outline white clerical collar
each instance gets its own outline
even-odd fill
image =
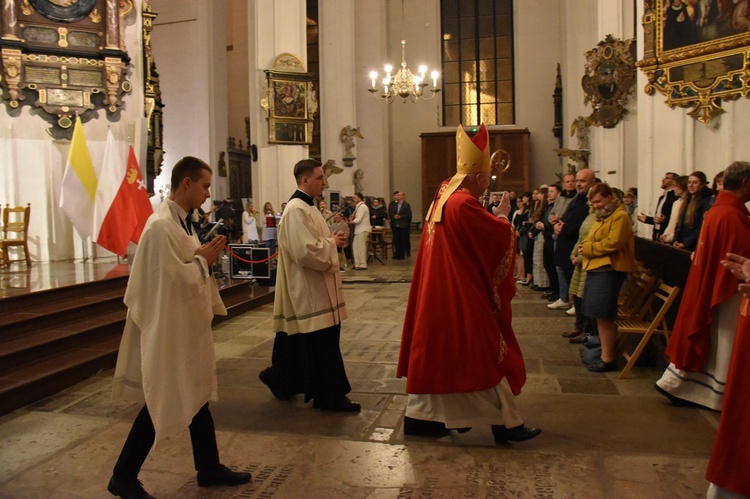
[[[177,213],[179,218],[183,220],[185,220],[187,216],[187,212],[178,204],[172,200],[168,198],[166,200],[170,205]]]

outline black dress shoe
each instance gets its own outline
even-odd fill
[[[351,412],[353,413],[361,411],[361,406],[360,404],[349,399],[348,397],[344,396],[342,400],[338,402],[334,403],[329,403],[325,402],[321,403],[314,401],[313,406],[315,409],[319,409],[324,411],[347,412]]]
[[[678,397],[671,394],[655,384],[654,386],[657,391],[668,398],[671,403],[676,406],[681,407],[694,407],[699,408],[704,407],[699,404]]]
[[[599,359],[592,364],[587,365],[588,370],[592,372],[609,372],[617,370],[616,363],[615,361],[609,362],[605,362]]]
[[[508,429],[503,425],[492,425],[492,432],[496,443],[515,442],[520,442],[529,440],[539,435],[542,430],[537,428],[529,428],[523,425]]]
[[[258,376],[261,382],[267,386],[271,391],[275,398],[282,400],[289,400],[291,397],[291,395],[282,390],[277,387],[272,386],[271,375],[270,367],[260,372]]]
[[[446,435],[450,432],[442,422],[423,420],[406,416],[404,416],[404,435],[415,435],[433,437],[441,437]]]
[[[109,482],[107,489],[114,496],[124,499],[155,499],[154,496],[150,495],[143,487],[140,481],[136,479],[130,480],[120,480],[113,475]]]
[[[546,299],[550,302],[554,302],[558,300],[559,300],[559,294],[554,294],[549,297]]]
[[[220,485],[231,486],[236,486],[250,482],[252,478],[251,474],[246,472],[236,472],[223,465],[219,465],[219,467],[213,470],[207,471],[198,471],[197,476],[197,482],[200,487],[208,487]]]

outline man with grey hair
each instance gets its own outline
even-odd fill
[[[750,199],[750,162],[733,162],[725,171],[724,190],[718,193],[714,204],[705,216],[678,313],[666,352],[671,361],[656,387],[674,403],[679,405],[696,404],[715,410],[721,410],[734,337],[740,298],[738,291],[739,280],[721,266],[728,252],[750,258],[750,247],[747,242],[750,231],[750,213],[745,205]]]

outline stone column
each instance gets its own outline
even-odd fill
[[[106,0],[106,48],[109,49],[119,50],[120,48],[119,13],[119,4],[118,0]]]
[[[2,0],[2,20],[3,32],[2,39],[11,40],[19,40],[18,33],[18,29],[16,0]]]

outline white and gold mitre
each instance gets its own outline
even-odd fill
[[[441,222],[443,206],[452,193],[459,187],[468,174],[487,173],[491,172],[490,163],[489,136],[486,126],[482,123],[473,138],[468,136],[461,125],[458,126],[456,137],[456,153],[457,171],[441,194],[434,212],[430,206],[426,220],[430,222]]]

